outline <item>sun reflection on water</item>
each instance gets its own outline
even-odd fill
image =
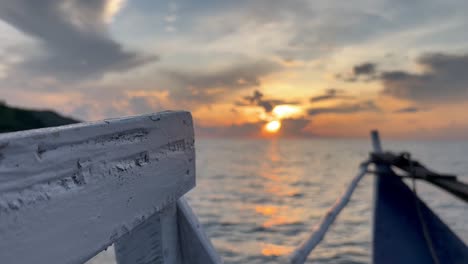
[[[261,243],[261,251],[262,255],[267,256],[281,256],[291,254],[294,249],[294,247],[279,245],[265,243]]]
[[[305,212],[302,208],[298,208],[290,201],[300,197],[301,192],[300,189],[294,185],[299,176],[295,174],[295,169],[284,165],[287,161],[288,157],[284,155],[278,141],[273,139],[269,144],[264,153],[264,157],[258,167],[257,176],[262,189],[258,190],[263,192],[262,196],[268,197],[269,203],[259,202],[248,206],[258,215],[256,225],[264,229],[268,229],[272,232],[282,232],[286,226],[291,225],[300,224],[305,217]],[[281,245],[269,243],[259,242],[259,247],[261,255],[271,257],[277,257],[287,255],[291,253],[295,245]]]
[[[269,140],[234,141],[220,140],[212,140],[200,143],[198,159],[198,186],[191,195],[191,202],[202,220],[217,249],[223,256],[226,263],[287,263],[291,251],[307,238],[312,228],[320,219],[328,207],[334,203],[338,193],[348,181],[350,170],[362,157],[354,154],[356,150],[348,146],[342,147],[343,143],[333,145],[327,141],[308,141],[273,138]],[[357,260],[366,263],[367,254],[358,250],[366,250],[366,246],[361,243],[352,244],[356,241],[364,241],[370,233],[367,220],[369,203],[361,202],[370,200],[363,193],[371,195],[371,187],[365,186],[359,189],[356,197],[365,197],[350,203],[355,209],[345,211],[331,233],[327,235],[325,247],[318,248],[313,257],[333,262],[338,255],[351,262]],[[362,155],[368,155],[364,150]]]
[[[256,212],[264,217],[264,219],[261,225],[264,228],[273,228],[271,227],[286,225],[300,223],[303,216],[304,211],[300,209],[297,209],[286,206],[264,205],[258,205],[254,208]]]
[[[266,179],[263,183],[265,191],[270,194],[281,199],[281,197],[291,197],[300,195],[300,189],[295,187],[291,186],[294,181],[297,177],[297,175],[292,174],[290,169],[282,165],[284,163],[281,151],[277,140],[272,140],[266,153],[264,161],[259,168],[258,175]]]
[[[276,206],[268,205],[258,205],[255,207],[255,211],[260,214],[266,216],[276,215],[278,213],[278,209],[280,209]]]

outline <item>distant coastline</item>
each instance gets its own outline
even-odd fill
[[[8,106],[5,102],[0,102],[0,133],[11,132],[33,129],[58,126],[71,124],[80,122],[78,120],[63,116],[53,111],[47,110],[34,110]]]

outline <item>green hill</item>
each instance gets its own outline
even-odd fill
[[[41,111],[24,109],[13,107],[8,106],[4,103],[0,102],[0,133],[17,131],[40,128],[58,126],[70,124],[80,122],[74,119],[62,116],[52,111]]]

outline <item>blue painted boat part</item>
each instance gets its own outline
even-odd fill
[[[377,164],[374,216],[373,245],[373,263],[379,264],[434,263],[446,264],[468,263],[468,248],[464,243],[424,202],[420,200],[408,186],[386,164]]]

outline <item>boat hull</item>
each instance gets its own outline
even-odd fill
[[[412,190],[386,165],[378,165],[377,170],[375,196],[373,242],[373,263],[377,264],[410,263],[468,263],[468,248],[464,243],[425,203],[415,196]]]

